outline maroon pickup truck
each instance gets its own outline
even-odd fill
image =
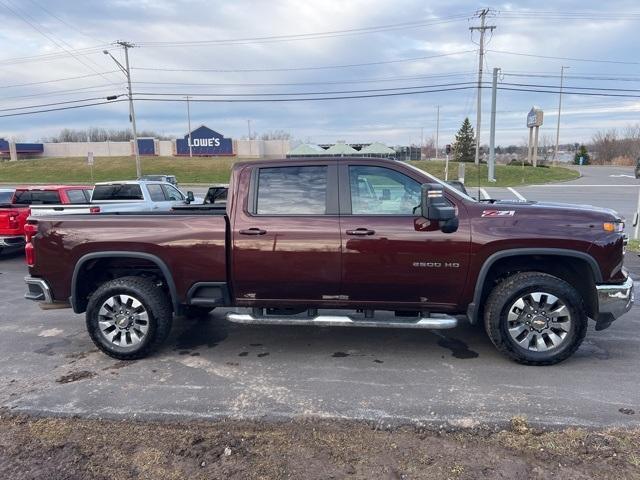
[[[107,354],[120,359],[141,358],[156,349],[168,336],[174,315],[204,315],[216,307],[234,307],[225,318],[239,323],[441,329],[455,327],[464,316],[473,324],[483,324],[491,341],[505,355],[524,364],[545,365],[561,362],[575,352],[585,337],[589,318],[595,321],[596,330],[604,329],[633,306],[633,283],[623,267],[625,244],[622,219],[613,211],[599,208],[528,202],[478,201],[407,164],[387,160],[363,158],[314,158],[238,163],[233,168],[226,205],[197,206],[164,213],[79,215],[30,218],[26,228],[29,270],[27,299],[71,306],[76,313],[86,312],[87,329],[95,344]]]

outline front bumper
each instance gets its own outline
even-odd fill
[[[25,247],[25,238],[22,234],[17,236],[0,236],[0,249],[17,249]]]
[[[630,310],[634,302],[634,282],[629,275],[626,280],[621,284],[608,284],[596,285],[599,309],[599,313],[596,325],[596,330],[602,330],[606,328],[616,319]]]
[[[35,301],[42,302],[50,304],[53,303],[53,299],[52,295],[51,290],[46,281],[42,279],[28,276],[24,278],[25,280],[28,290],[24,297],[24,298]]]

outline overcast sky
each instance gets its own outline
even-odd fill
[[[141,98],[153,98],[152,94],[249,94],[331,92],[378,90],[354,95],[410,91],[465,87],[461,90],[381,97],[308,102],[252,103],[191,103],[191,126],[205,124],[230,138],[246,135],[248,118],[254,131],[287,130],[297,139],[320,143],[381,141],[390,145],[420,142],[422,127],[425,139],[436,134],[436,106],[440,104],[440,146],[449,143],[466,115],[476,127],[476,90],[468,89],[476,79],[478,64],[478,33],[471,34],[468,27],[480,24],[474,13],[485,5],[461,1],[387,0],[253,0],[213,1],[115,0],[0,0],[1,30],[0,115],[25,111],[21,107],[89,99],[94,100],[41,107],[49,109],[102,101],[106,95],[125,93],[124,76],[102,51],[106,47],[123,62],[122,50],[107,44],[120,39],[141,45],[129,51],[135,92]],[[511,88],[541,88],[509,86],[505,83],[545,85],[547,90],[557,90],[561,65],[569,66],[564,86],[640,90],[640,59],[638,55],[639,8],[636,1],[588,1],[516,2],[493,5],[486,24],[497,26],[493,34],[487,33],[486,81],[490,83],[493,66],[502,68],[501,86]],[[128,126],[126,102],[85,108],[0,118],[0,135],[33,142],[65,128],[103,127],[120,128]],[[568,94],[563,97],[561,142],[587,141],[597,129],[620,127],[640,121],[640,98],[581,96]],[[555,139],[558,102],[557,93],[498,91],[497,144],[522,144],[526,137],[525,116],[533,104],[546,111],[541,136]],[[135,106],[139,128],[182,137],[188,129],[185,103],[138,101]],[[488,142],[491,91],[483,90],[482,143]],[[331,35],[215,43],[211,41],[346,31]],[[608,60],[604,62],[581,61],[577,59]],[[515,53],[567,59],[525,56]]]

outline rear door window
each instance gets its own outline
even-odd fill
[[[260,215],[325,215],[327,210],[327,184],[328,166],[294,166],[287,167],[261,168],[258,172],[256,213]]]
[[[143,194],[140,185],[136,184],[115,184],[113,185],[96,185],[93,192],[92,201],[117,200],[143,200]]]
[[[166,201],[165,195],[160,185],[158,184],[149,184],[147,186],[150,196],[151,200],[155,202],[162,202]]]
[[[12,191],[9,191],[5,192],[0,192],[0,203],[9,203],[11,200],[13,196],[14,192]]]
[[[83,191],[84,190],[67,190],[67,197],[68,197],[71,204],[82,204],[86,203],[86,198]]]
[[[20,205],[61,204],[60,196],[58,191],[48,190],[17,190],[15,196],[14,203]]]

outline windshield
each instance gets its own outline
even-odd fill
[[[414,166],[408,163],[403,164],[407,166],[417,172],[424,175],[426,174],[430,178],[444,187],[448,191],[459,197],[461,197],[468,201],[477,202],[477,200],[443,181],[429,173]]]

